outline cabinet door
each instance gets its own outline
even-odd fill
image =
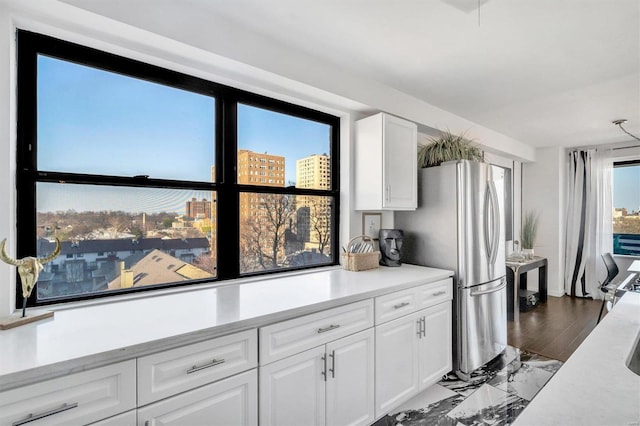
[[[375,419],[374,412],[374,332],[372,328],[361,332],[330,343],[326,345],[327,365],[326,402],[326,425],[371,425]]]
[[[159,426],[170,425],[181,426],[185,425],[196,426],[224,426],[239,425],[248,426],[257,424],[257,373],[255,369],[175,396],[138,409],[138,426]]]
[[[439,380],[441,376],[449,372],[452,367],[452,311],[451,302],[446,302],[421,311],[420,310],[419,315],[424,318],[424,326],[425,330],[422,337],[418,340],[420,359],[420,390],[425,389]]]
[[[13,389],[0,393],[0,425],[26,425],[30,426],[47,425],[73,425],[88,424],[136,408],[136,368],[135,359],[122,362],[77,373]]]
[[[417,343],[420,330],[420,322],[418,314],[422,311],[385,323],[376,327],[375,360],[376,417],[386,414],[392,409],[415,394],[419,391],[419,382],[418,349]]]
[[[280,360],[264,366],[260,367],[260,424],[264,426],[271,425],[325,425],[325,370],[326,366],[325,345]]]
[[[383,148],[383,209],[406,210],[417,209],[417,129],[416,124],[385,114]]]

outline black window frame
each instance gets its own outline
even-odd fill
[[[636,167],[634,166],[640,167],[640,158],[636,158],[631,160],[617,161],[613,161],[613,168],[632,167]],[[613,250],[613,254],[623,256],[637,256],[637,253],[621,253],[616,251],[616,236],[625,236],[640,235],[640,234],[617,234],[614,232],[612,232],[613,236],[613,242],[612,240]],[[615,206],[612,207],[615,209]]]
[[[37,244],[36,217],[36,182],[61,182],[97,185],[203,190],[216,192],[217,248],[217,278],[168,283],[131,289],[111,290],[107,292],[80,294],[37,301],[37,291],[33,291],[27,302],[27,306],[36,306],[113,296],[128,293],[155,290],[160,288],[195,285],[205,282],[216,282],[232,279],[289,272],[296,270],[338,265],[340,197],[340,139],[340,118],[317,110],[260,95],[71,42],[24,30],[18,29],[16,34],[18,82],[17,87],[17,124],[16,225],[17,231],[16,252],[18,258],[35,255]],[[37,169],[37,55],[42,55],[212,97],[216,101],[215,116],[215,182],[197,182],[139,177],[110,176],[46,171]],[[243,104],[329,125],[331,129],[330,134],[331,188],[327,190],[237,184],[237,104]],[[332,198],[331,262],[323,264],[244,273],[240,274],[240,227],[239,196],[241,192],[324,196]],[[23,300],[19,276],[16,279],[16,306],[22,306]]]

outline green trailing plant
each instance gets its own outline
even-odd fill
[[[428,139],[429,143],[424,145],[420,145],[418,149],[418,167],[423,168],[437,166],[444,162],[463,159],[477,161],[483,161],[484,154],[482,150],[472,145],[470,141],[464,138],[464,134],[460,135],[454,135],[447,131],[442,133],[440,137],[433,137]]]
[[[538,214],[530,211],[525,213],[522,227],[521,238],[522,249],[533,249],[536,237],[538,226]]]

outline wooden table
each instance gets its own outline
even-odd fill
[[[518,289],[527,289],[527,277],[526,273],[535,269],[539,269],[539,294],[541,303],[546,303],[547,299],[547,268],[548,262],[546,257],[535,256],[529,260],[515,261],[507,260],[506,264],[507,268],[507,316],[508,320],[519,321],[519,310]]]

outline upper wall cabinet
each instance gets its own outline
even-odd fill
[[[355,210],[415,210],[417,206],[417,128],[416,124],[384,113],[380,113],[356,122],[355,155]]]

